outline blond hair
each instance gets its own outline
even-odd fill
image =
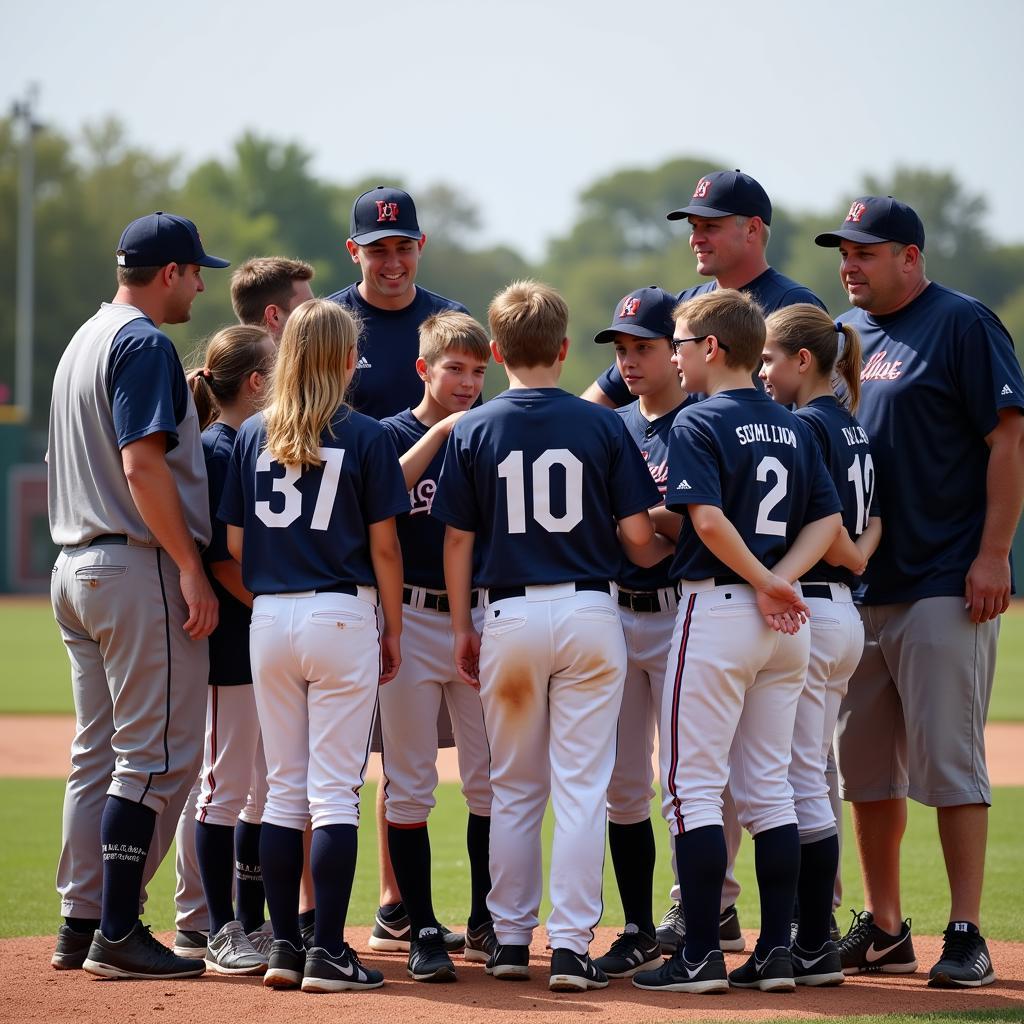
[[[254,372],[267,373],[274,360],[274,350],[267,351],[264,342],[272,340],[265,328],[245,325],[233,325],[216,332],[206,344],[204,349],[190,360],[194,367],[188,378],[202,430],[219,418],[222,404],[232,402],[237,398],[242,382]]]
[[[462,352],[481,362],[487,362],[490,357],[489,339],[486,331],[472,316],[453,310],[445,310],[429,317],[419,326],[419,355],[428,365],[432,365],[441,359],[447,352],[454,351]]]
[[[684,319],[692,336],[713,335],[723,344],[725,367],[754,370],[760,363],[765,337],[765,322],[761,308],[749,295],[733,289],[718,289],[681,302],[673,311],[673,320]]]
[[[265,409],[267,449],[275,461],[288,466],[319,466],[322,462],[319,452],[321,436],[340,409],[347,408],[344,398],[358,342],[358,329],[354,320],[345,308],[330,300],[314,299],[300,304],[288,319],[283,332]]]
[[[521,367],[550,366],[554,364],[567,331],[568,321],[568,307],[561,295],[549,285],[531,280],[520,280],[513,283],[495,296],[488,307],[488,321],[492,337],[504,363],[512,368]]]
[[[859,334],[852,325],[835,322],[825,311],[814,305],[802,303],[780,309],[766,318],[767,329],[775,343],[789,355],[795,355],[802,349],[807,349],[814,359],[821,374],[830,378],[836,371],[845,381],[845,393],[840,400],[851,413],[855,413],[859,405],[862,352]],[[838,340],[841,333],[845,341],[840,353]]]

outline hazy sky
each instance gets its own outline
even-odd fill
[[[0,0],[5,42],[0,72],[0,110],[38,81],[40,119],[67,131],[114,113],[126,123],[131,139],[158,154],[181,153],[187,166],[209,156],[224,156],[243,128],[299,143],[314,153],[316,172],[343,181],[380,171],[400,174],[414,187],[441,180],[454,184],[480,207],[487,240],[510,242],[531,256],[573,219],[576,192],[602,173],[628,166],[651,167],[675,155],[706,155],[721,167],[740,167],[757,177],[775,200],[795,208],[824,209],[852,197],[862,172],[888,173],[897,163],[953,170],[968,189],[988,198],[987,230],[1000,239],[1024,241],[1024,199],[1021,188],[1024,10],[1021,0],[864,0],[852,5],[816,0],[685,2],[582,0],[327,2],[210,1],[174,4]],[[680,181],[680,201],[689,196],[693,183]]]

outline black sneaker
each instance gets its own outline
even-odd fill
[[[627,924],[623,933],[619,934],[607,953],[594,961],[595,965],[610,978],[623,978],[630,977],[638,971],[660,966],[662,961],[661,946],[658,940],[641,932],[635,924]]]
[[[674,954],[683,943],[685,939],[685,917],[680,903],[676,901],[670,906],[656,930],[656,936],[661,946],[662,953],[666,955]]]
[[[263,977],[263,986],[279,989],[297,989],[303,981],[307,950],[303,947],[297,947],[287,940],[276,939],[271,943],[267,969]]]
[[[831,941],[838,943],[842,936],[841,932],[834,913],[830,914],[830,929],[829,933]]]
[[[384,952],[409,952],[411,940],[411,921],[400,903],[391,915],[384,915],[379,907],[375,915],[375,923],[368,944],[374,950]],[[464,933],[452,932],[444,926],[440,925],[445,947],[448,952],[460,952],[465,946],[466,938]]]
[[[489,920],[475,928],[467,927],[464,955],[466,961],[473,962],[486,963],[495,951],[498,945],[494,930],[493,922]]]
[[[486,963],[484,972],[501,980],[529,980],[530,976],[529,965],[529,946],[525,945],[510,944],[504,945],[498,944],[495,950]]]
[[[202,959],[206,957],[208,936],[205,931],[177,930],[173,947],[174,955],[181,957]]]
[[[315,947],[306,953],[304,969],[301,981],[301,991],[311,993],[329,993],[352,990],[356,991],[380,988],[385,980],[381,972],[365,967],[350,946],[344,943],[339,956],[332,956],[324,947]]]
[[[591,989],[602,989],[607,987],[609,983],[607,976],[591,959],[588,953],[578,954],[566,948],[554,948],[552,952],[549,982],[549,990],[554,991],[585,991]]]
[[[814,987],[839,985],[845,980],[838,948],[834,941],[829,940],[818,950],[811,952],[804,950],[795,943],[791,946],[793,978],[796,984]]]
[[[82,965],[85,971],[102,978],[168,979],[202,976],[206,968],[204,960],[179,957],[155,938],[148,927],[138,920],[132,931],[123,939],[116,941],[107,939],[98,928],[95,932],[87,956]]]
[[[411,941],[407,971],[412,980],[428,982],[447,982],[456,980],[455,968],[445,948],[443,937],[438,926],[421,928],[417,937]]]
[[[81,969],[88,954],[93,938],[93,931],[76,931],[66,924],[62,924],[58,931],[56,945],[50,961],[52,967],[58,970],[66,970]]]
[[[742,933],[736,908],[733,904],[720,912],[720,947],[723,951],[736,952],[742,952],[745,948],[745,940]]]
[[[311,923],[304,926],[300,925],[299,932],[304,947],[308,952],[315,944],[315,923]]]
[[[725,965],[724,956],[720,950],[712,950],[699,964],[691,964],[686,960],[681,946],[658,970],[639,972],[633,975],[632,982],[636,988],[654,991],[687,992],[702,994],[726,993],[730,987]]]
[[[756,952],[750,956],[746,963],[730,972],[728,978],[730,986],[740,988],[755,988],[765,992],[790,992],[795,991],[794,969],[790,949],[784,946],[779,946],[772,949],[763,961],[758,959]]]
[[[994,970],[986,942],[975,925],[965,921],[951,922],[943,934],[943,949],[941,957],[930,971],[928,986],[940,988],[979,987],[990,984],[995,980]]]
[[[848,975],[871,972],[893,973],[902,974],[916,971],[917,963],[912,944],[909,918],[903,922],[899,935],[890,935],[875,925],[873,915],[867,911],[860,912],[852,911],[853,919],[849,930],[838,943],[843,972]]]

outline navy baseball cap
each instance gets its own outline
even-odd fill
[[[205,253],[196,225],[189,219],[160,211],[132,221],[123,231],[119,241],[116,256],[118,265],[128,267],[157,267],[173,263],[182,265],[193,264],[210,268],[225,268],[230,265],[228,261]]]
[[[676,295],[652,285],[635,290],[622,298],[617,305],[611,326],[594,336],[595,343],[605,343],[614,342],[617,332],[643,338],[671,337],[674,331],[674,324],[672,313],[679,301]]]
[[[350,225],[350,239],[357,244],[364,245],[390,236],[402,236],[418,240],[423,236],[418,224],[415,205],[410,195],[402,189],[380,185],[360,195],[353,204]]]
[[[923,224],[917,213],[908,205],[892,197],[863,196],[852,203],[842,226],[835,231],[820,234],[815,237],[815,244],[824,247],[837,247],[845,240],[867,244],[889,241],[905,245],[912,244],[923,250],[925,245],[925,233]]]
[[[689,216],[716,218],[730,215],[757,216],[767,225],[771,224],[772,210],[771,201],[762,186],[750,176],[737,169],[733,171],[721,171],[711,172],[701,177],[696,186],[690,204],[666,215],[669,220],[683,219]]]

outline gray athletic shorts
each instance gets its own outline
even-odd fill
[[[969,620],[962,597],[932,597],[908,603],[859,607],[865,628],[865,650],[841,706],[837,730],[837,754],[842,798],[859,803],[907,797],[934,807],[992,803],[985,757],[984,732],[994,675],[999,619],[976,625]]]

